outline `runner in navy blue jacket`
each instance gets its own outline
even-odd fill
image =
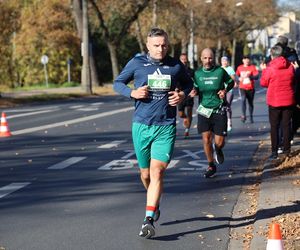
[[[169,163],[173,152],[176,134],[176,106],[191,92],[193,85],[193,81],[188,75],[183,64],[179,61],[167,55],[168,45],[168,36],[164,30],[158,28],[154,28],[148,33],[147,42],[148,54],[136,56],[130,60],[121,73],[114,82],[114,90],[123,95],[135,99],[135,110],[133,118],[132,131],[133,142],[140,170],[142,182],[147,191],[146,215],[139,234],[142,237],[149,238],[155,235],[153,222],[158,220],[160,214],[159,203],[163,187],[163,174]],[[134,87],[132,90],[127,84],[134,80]]]

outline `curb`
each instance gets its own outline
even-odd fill
[[[267,241],[266,232],[270,231],[269,230],[269,226],[277,216],[284,214],[294,213],[299,211],[299,204],[296,202],[300,200],[300,193],[299,188],[292,183],[297,177],[294,175],[285,174],[281,175],[280,173],[280,169],[276,169],[276,165],[284,161],[284,159],[278,162],[270,161],[265,162],[263,166],[263,170],[261,178],[262,182],[260,186],[260,191],[258,199],[258,204],[255,222],[254,221],[253,238],[251,242],[250,249],[257,250],[262,250],[266,249]],[[296,151],[300,149],[300,146],[294,146],[292,151]]]
[[[228,250],[244,249],[248,249],[245,245],[249,246],[251,242],[253,229],[252,229],[256,219],[256,213],[247,213],[249,210],[249,198],[247,195],[247,187],[255,187],[254,193],[259,196],[260,189],[260,185],[256,185],[261,183],[261,173],[263,169],[263,163],[269,151],[269,147],[266,143],[267,139],[263,139],[258,146],[252,158],[252,160],[248,168],[248,172],[245,176],[245,181],[241,187],[241,191],[236,204],[233,209],[232,216],[232,221],[229,222],[230,232],[230,238],[228,246]],[[252,206],[256,206],[256,204],[252,204]]]

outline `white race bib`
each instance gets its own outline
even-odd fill
[[[203,116],[207,118],[209,118],[213,112],[213,109],[207,108],[206,108],[201,104],[200,104],[197,110],[198,113]]]
[[[251,84],[250,78],[248,77],[246,78],[244,78],[243,83],[244,84]]]
[[[169,75],[148,75],[148,87],[150,91],[169,91],[171,87],[171,76]]]

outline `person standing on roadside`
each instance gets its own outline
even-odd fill
[[[294,66],[283,56],[283,48],[278,45],[271,48],[271,60],[268,65],[264,64],[261,65],[262,71],[262,75],[260,81],[261,86],[268,88],[266,100],[269,112],[269,119],[271,130],[271,147],[272,153],[270,158],[275,160],[278,156],[279,138],[279,129],[281,124],[283,132],[283,153],[285,157],[290,153],[291,143],[290,145],[291,119],[295,102],[294,84],[295,84],[295,72]]]
[[[194,103],[194,98],[191,97],[187,95],[183,102],[181,102],[178,106],[178,114],[180,118],[183,118],[183,123],[184,129],[185,127],[184,134],[185,138],[187,138],[189,135],[189,131],[191,126],[192,120],[193,109]],[[182,53],[179,58],[185,67],[188,74],[192,79],[194,75],[194,71],[188,65],[188,59],[187,54],[183,53]]]
[[[251,64],[250,56],[247,55],[243,56],[243,64],[237,67],[236,74],[239,78],[239,87],[241,95],[241,107],[242,111],[241,120],[243,123],[247,120],[246,115],[246,100],[248,101],[249,111],[249,115],[250,123],[254,122],[253,118],[254,104],[254,99],[255,91],[254,80],[257,80],[258,78],[259,73],[255,66]]]
[[[200,102],[197,110],[198,114],[198,132],[202,134],[202,138],[204,150],[208,163],[208,167],[203,177],[209,178],[214,176],[217,170],[214,160],[215,159],[216,163],[221,164],[224,162],[224,155],[222,149],[225,144],[225,137],[227,133],[226,96],[226,94],[233,88],[234,84],[233,80],[222,67],[215,65],[213,51],[209,48],[205,48],[201,54],[201,60],[202,66],[195,72],[194,79],[194,88],[190,94],[193,97],[198,94]]]
[[[140,170],[141,180],[147,191],[146,214],[140,231],[139,236],[149,238],[155,235],[154,221],[158,220],[160,214],[159,203],[163,188],[163,175],[172,157],[176,134],[176,106],[191,92],[193,85],[193,81],[188,75],[182,63],[178,60],[167,55],[168,47],[168,35],[164,30],[157,28],[152,28],[148,34],[147,39],[147,44],[148,53],[145,55],[139,55],[130,60],[114,82],[114,90],[119,93],[135,101],[135,109],[133,117],[132,130],[132,135],[134,147]],[[134,82],[134,88],[132,89],[127,85],[133,80]]]
[[[227,110],[227,130],[229,133],[232,129],[232,112],[231,105],[234,97],[233,90],[232,88],[227,94],[226,92]],[[224,56],[221,59],[221,65],[232,79],[234,80],[234,87],[237,87],[237,85],[235,81],[235,72],[233,68],[229,65],[229,61],[228,57]]]
[[[295,136],[293,135],[297,133],[297,130],[300,125],[300,111],[299,107],[300,91],[299,93],[300,85],[300,71],[299,67],[300,63],[299,58],[295,49],[288,46],[288,41],[289,41],[288,37],[281,35],[277,38],[277,44],[274,44],[282,47],[283,51],[282,56],[286,58],[288,61],[292,63],[295,69],[295,93],[296,105],[295,105],[292,117],[291,127],[292,133],[291,131],[290,138],[291,142],[293,142],[293,137]],[[282,147],[282,126],[280,129],[279,150],[277,151],[281,153],[283,152]]]

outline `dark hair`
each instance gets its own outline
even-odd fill
[[[250,55],[245,55],[244,54],[243,59],[251,59]]]
[[[278,43],[285,47],[288,45],[288,38],[284,36],[279,36],[277,39],[277,43]]]
[[[149,31],[148,36],[149,37],[156,37],[163,36],[167,39],[168,39],[168,35],[167,34],[163,29],[157,28],[153,28]]]
[[[276,58],[283,55],[283,48],[280,46],[278,45],[276,45],[272,47],[270,51],[272,57],[275,58]]]

